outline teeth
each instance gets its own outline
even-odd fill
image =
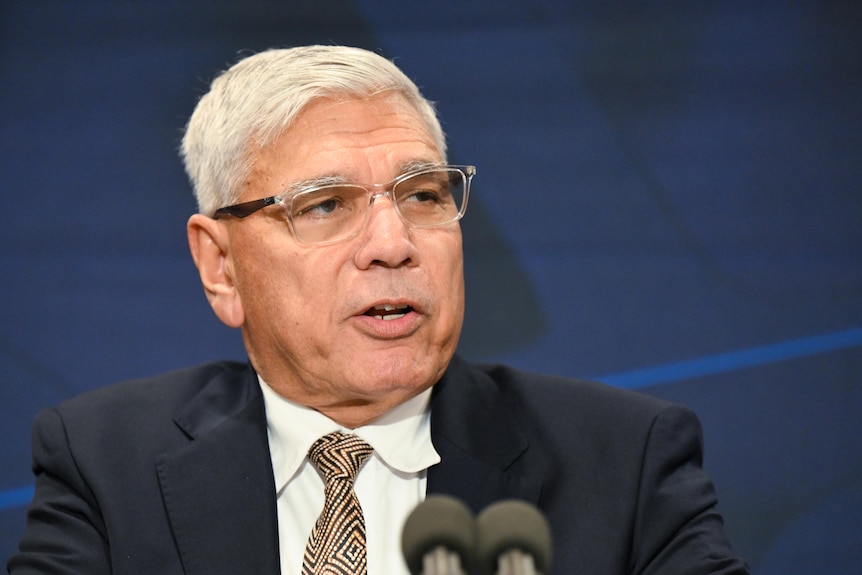
[[[406,314],[402,313],[400,314],[394,314],[379,316],[374,316],[380,318],[384,320],[384,321],[388,321],[396,319],[404,316]]]
[[[409,309],[408,305],[401,304],[397,305],[391,304],[380,304],[382,305],[375,306],[370,313],[373,317],[387,321],[397,319],[403,317]],[[388,312],[397,312],[395,313],[386,313]]]

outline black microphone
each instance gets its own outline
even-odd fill
[[[470,568],[475,550],[476,536],[475,520],[470,510],[461,501],[449,496],[435,495],[429,497],[415,508],[406,521],[402,533],[402,550],[411,575],[464,575]]]
[[[506,500],[492,504],[480,513],[477,519],[477,544],[476,559],[480,572],[484,575],[536,575],[540,573],[547,573],[551,556],[551,533],[549,524],[543,514],[534,506],[523,501],[513,500]]]

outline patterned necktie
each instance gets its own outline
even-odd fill
[[[372,447],[356,436],[335,432],[322,437],[311,446],[308,456],[325,478],[325,500],[323,509],[313,528],[305,550],[302,571],[302,575],[366,575],[366,534],[363,514],[353,486],[357,471],[373,452]]]

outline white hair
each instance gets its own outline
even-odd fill
[[[269,144],[288,128],[302,110],[311,102],[321,97],[366,97],[391,90],[403,95],[423,118],[443,157],[446,153],[445,138],[432,103],[424,98],[415,84],[391,61],[364,49],[340,46],[307,46],[287,49],[271,49],[242,59],[214,80],[208,93],[200,99],[187,125],[181,148],[181,154],[195,193],[200,213],[211,215],[219,208],[236,202],[253,160],[253,151]]]

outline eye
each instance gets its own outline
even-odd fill
[[[354,200],[353,195],[341,188],[327,188],[299,194],[292,199],[292,216],[296,219],[302,218],[323,219],[329,218],[350,206]]]
[[[449,182],[447,178],[437,175],[424,175],[402,182],[396,193],[399,204],[406,204],[406,203],[430,206],[448,202],[451,198]]]
[[[305,207],[295,215],[302,216],[308,214],[318,213],[321,214],[329,214],[337,210],[340,202],[335,198],[330,198]]]
[[[441,201],[441,191],[437,190],[419,189],[416,190],[412,190],[402,196],[400,202],[414,202],[425,203],[432,202],[436,203]]]

